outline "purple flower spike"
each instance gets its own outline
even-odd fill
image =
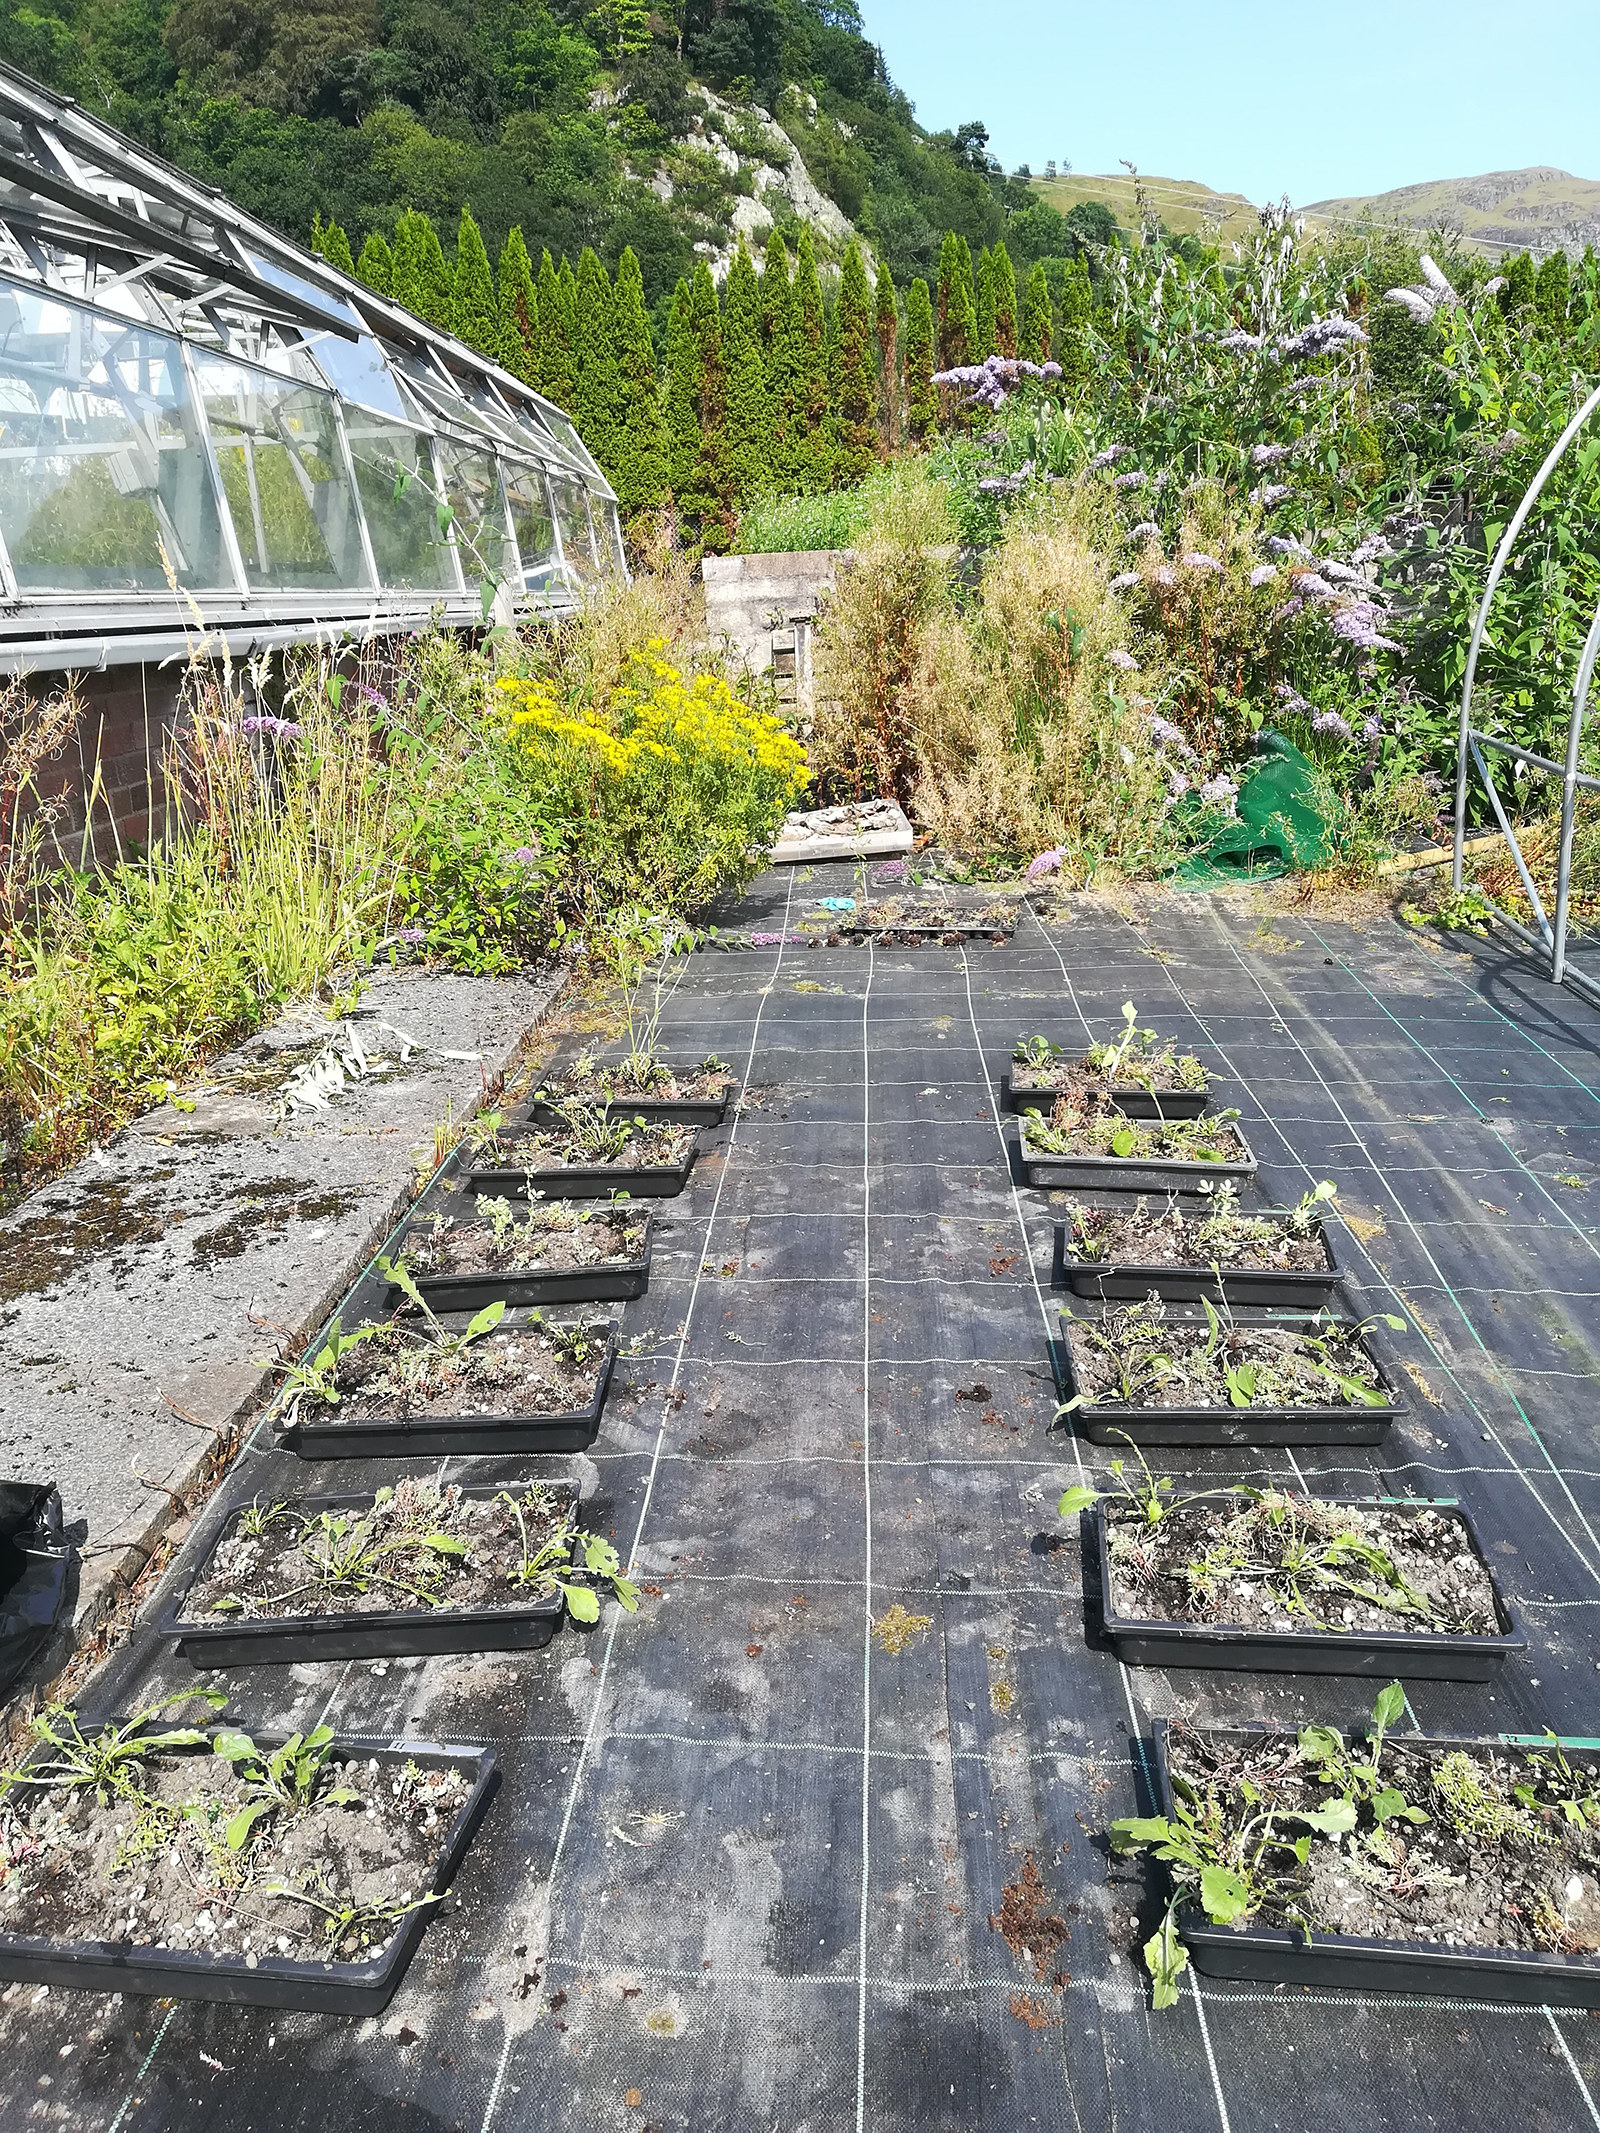
[[[1367,718],[1363,727],[1363,738],[1370,742],[1381,739],[1384,735],[1385,730],[1380,719],[1373,714]]]
[[[1180,559],[1185,568],[1218,575],[1223,574],[1223,566],[1216,558],[1202,551],[1188,551]]]
[[[1252,447],[1249,457],[1252,465],[1258,468],[1273,466],[1279,464],[1290,455],[1291,447],[1281,444],[1265,444]]]
[[[1117,647],[1108,654],[1110,664],[1124,671],[1138,671],[1138,662],[1125,650]]]
[[[1131,490],[1145,485],[1149,478],[1147,474],[1140,470],[1134,470],[1115,477],[1112,483],[1113,488],[1119,490]]]
[[[1318,734],[1334,736],[1347,741],[1353,738],[1352,730],[1347,721],[1339,714],[1330,710],[1323,710],[1315,714],[1311,722],[1313,731]]]
[[[1133,540],[1146,541],[1160,538],[1160,527],[1156,522],[1145,520],[1131,528],[1129,538]]]
[[[1120,459],[1128,455],[1132,448],[1124,443],[1115,443],[1090,459],[1087,466],[1090,471],[1099,471],[1114,464]]]
[[[525,866],[533,863],[542,856],[539,847],[534,845],[521,845],[510,852],[509,857],[513,863]]]
[[[399,928],[394,938],[399,942],[412,946],[420,945],[426,941],[426,928],[419,926],[412,926]]]
[[[1252,589],[1257,589],[1274,581],[1277,575],[1277,566],[1265,562],[1251,570],[1249,582]]]
[[[1066,855],[1064,848],[1052,848],[1040,853],[1030,863],[1025,872],[1025,880],[1031,881],[1042,878],[1045,874],[1059,870]]]
[[[241,720],[241,731],[248,735],[263,735],[278,741],[286,741],[300,738],[302,731],[301,724],[280,718],[267,716],[250,716]]]
[[[1116,593],[1130,590],[1140,583],[1140,574],[1136,571],[1126,571],[1113,576],[1109,582],[1109,589]]]
[[[1275,350],[1281,361],[1292,362],[1322,356],[1346,347],[1365,343],[1368,337],[1353,320],[1341,317],[1331,317],[1310,324],[1297,333],[1279,342]]]
[[[1293,495],[1294,491],[1288,484],[1263,484],[1249,492],[1249,501],[1265,510],[1272,510]]]
[[[1216,807],[1230,815],[1234,813],[1239,788],[1237,783],[1223,773],[1199,785],[1198,795],[1202,802]]]

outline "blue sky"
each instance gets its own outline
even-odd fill
[[[1594,89],[1600,53],[1600,4],[1583,0],[1345,0],[1336,8],[1305,0],[1141,0],[1139,5],[1066,6],[1058,0],[862,0],[866,33],[883,47],[891,72],[930,129],[981,117],[1006,168],[1069,157],[1076,172],[1115,172],[1124,156],[1152,174],[1193,179],[1261,201],[1286,192],[1297,202],[1543,163],[1600,180],[1600,130]]]

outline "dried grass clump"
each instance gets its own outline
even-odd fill
[[[1167,766],[1153,743],[1149,716],[1166,680],[1159,655],[1142,654],[1135,669],[1112,658],[1134,658],[1129,610],[1109,588],[1107,565],[1096,544],[1093,505],[1071,492],[1046,499],[1013,526],[986,566],[976,607],[966,615],[940,614],[925,628],[907,699],[920,771],[916,812],[941,840],[957,847],[1030,855],[1048,847],[1063,851],[1062,878],[1082,883],[1102,869],[1141,874],[1169,856]]]

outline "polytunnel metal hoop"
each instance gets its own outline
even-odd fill
[[[1521,531],[1553,472],[1600,402],[1598,387],[1574,414],[1524,494],[1496,549],[1469,643],[1459,719],[1452,886],[1458,894],[1462,889],[1469,769],[1475,769],[1506,841],[1535,917],[1535,929],[1529,928],[1496,905],[1490,905],[1499,924],[1536,953],[1549,961],[1551,979],[1600,1005],[1600,983],[1571,967],[1568,956],[1571,871],[1578,791],[1600,791],[1600,779],[1579,770],[1582,735],[1600,647],[1600,604],[1589,626],[1575,681],[1564,762],[1558,763],[1472,725],[1471,710],[1477,665],[1495,592]],[[1558,851],[1556,904],[1553,918],[1545,909],[1484,757],[1484,749],[1515,759],[1537,775],[1559,777],[1563,783],[1561,835]]]

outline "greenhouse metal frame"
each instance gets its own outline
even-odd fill
[[[344,275],[76,106],[0,64],[0,672],[98,668],[192,653],[198,641],[236,657],[295,641],[358,641],[437,623],[460,626],[571,612],[589,585],[626,567],[615,496],[567,415],[504,368]]]

